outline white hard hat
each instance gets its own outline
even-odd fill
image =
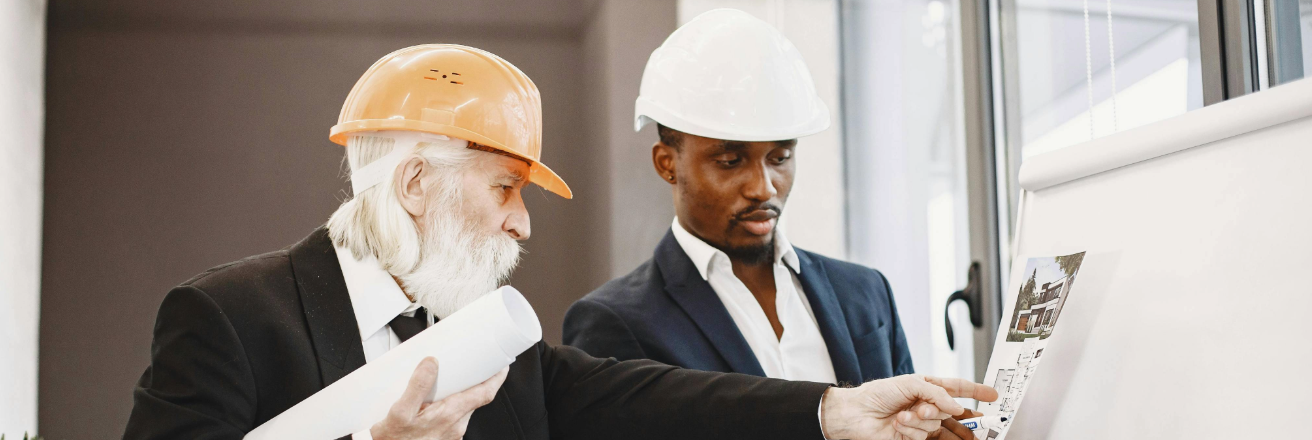
[[[635,106],[635,132],[652,121],[682,132],[710,138],[741,141],[771,141],[793,139],[817,133],[829,127],[829,111],[817,93],[809,71],[796,47],[775,28],[745,12],[733,9],[716,9],[701,14],[672,33],[663,44],[652,53],[646,66]]]

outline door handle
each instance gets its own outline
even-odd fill
[[[959,300],[965,302],[968,308],[971,323],[974,328],[979,328],[983,327],[982,310],[982,293],[979,280],[980,262],[971,262],[968,272],[968,282],[966,287],[953,293],[949,296],[945,305],[945,314],[944,319],[946,327],[947,338],[950,349],[955,349],[954,338],[955,337],[950,315],[950,307],[952,303]]]

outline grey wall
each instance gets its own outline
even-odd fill
[[[677,0],[620,0],[600,2],[586,25],[584,44],[592,84],[585,91],[589,97],[587,110],[590,141],[609,157],[605,163],[609,192],[607,201],[609,252],[609,271],[612,276],[624,275],[651,257],[655,246],[669,227],[674,214],[669,184],[658,177],[651,162],[651,147],[658,138],[653,124],[636,133],[633,129],[634,105],[644,67],[649,56],[677,26]]]
[[[612,150],[630,142],[610,131],[612,120],[630,117],[632,107],[611,109],[595,102],[632,102],[637,82],[610,84],[647,55],[612,56],[597,51],[622,51],[604,41],[630,31],[648,38],[673,31],[674,7],[652,9],[645,1],[600,2],[617,11],[635,7],[643,13],[600,18],[598,2],[503,0],[488,2],[403,2],[364,14],[368,20],[352,20],[351,2],[197,2],[154,5],[135,1],[67,2],[51,7],[48,51],[45,203],[41,287],[39,418],[41,433],[49,440],[119,438],[131,406],[131,388],[147,364],[154,315],[166,290],[211,266],[290,245],[321,224],[345,195],[340,148],[326,139],[347,92],[369,64],[390,51],[413,44],[443,42],[473,45],[501,55],[532,77],[541,90],[544,108],[544,160],[570,183],[576,199],[568,201],[536,189],[525,194],[535,230],[513,283],[524,291],[541,316],[547,341],[559,342],[561,316],[572,301],[608,279],[612,271]],[[604,89],[593,90],[600,69],[611,73]],[[635,210],[668,208],[668,199],[662,204],[622,207]],[[629,64],[621,68],[598,65],[598,59]],[[660,41],[624,50],[649,52]],[[304,4],[328,4],[330,14]],[[593,33],[600,22],[608,32],[603,37]]]

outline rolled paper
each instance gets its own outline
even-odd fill
[[[403,393],[416,367],[427,356],[438,360],[438,378],[426,401],[436,401],[481,383],[512,363],[516,357],[541,340],[541,327],[533,308],[514,287],[504,286],[480,298],[370,362],[251,431],[243,439],[250,440],[305,438],[336,438],[365,430],[385,418],[390,408]]]

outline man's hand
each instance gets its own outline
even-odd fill
[[[491,402],[508,374],[508,366],[484,382],[435,402],[427,403],[422,402],[435,385],[439,366],[434,358],[429,357],[420,362],[412,376],[404,393],[392,406],[386,418],[371,427],[370,433],[375,440],[457,440],[463,438],[473,411]]]
[[[928,436],[929,440],[974,440],[975,438],[972,431],[958,421],[981,416],[984,414],[971,410],[967,410],[964,414],[943,420],[941,428],[936,432]]]
[[[992,388],[960,379],[945,379],[916,375],[904,375],[897,377],[869,382],[857,388],[831,388],[826,394],[822,408],[824,434],[828,439],[879,440],[924,440],[939,432],[943,420],[968,413],[952,398],[961,397],[991,402],[999,396]]]

